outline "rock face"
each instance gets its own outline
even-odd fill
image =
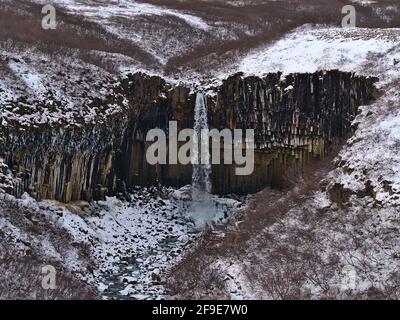
[[[245,129],[254,127],[257,150],[255,157],[255,170],[253,175],[243,177],[235,175],[232,167],[224,166],[218,166],[213,170],[214,186],[215,190],[222,193],[229,192],[243,193],[257,191],[266,185],[279,186],[282,182],[282,177],[285,172],[296,165],[302,165],[311,158],[322,158],[332,147],[347,138],[351,132],[351,122],[356,114],[358,106],[366,104],[374,98],[375,92],[373,84],[377,79],[358,77],[353,74],[336,71],[330,71],[311,74],[292,74],[283,79],[280,74],[268,74],[265,78],[251,77],[243,77],[239,74],[232,76],[225,81],[219,90],[214,108],[210,113],[213,127],[221,128],[225,127]]]
[[[121,191],[132,185],[150,185],[159,183],[178,187],[190,183],[192,169],[190,165],[149,165],[144,157],[149,143],[145,142],[146,133],[153,128],[167,129],[169,120],[178,120],[178,129],[192,128],[195,96],[188,87],[180,86],[173,87],[158,77],[151,77],[138,73],[121,80],[115,91],[115,98],[109,97],[112,103],[121,105],[121,95],[127,101],[116,113],[110,113],[106,122],[98,123],[53,126],[39,125],[35,128],[26,129],[18,128],[3,130],[3,135],[0,139],[0,155],[20,182],[15,186],[16,194],[27,191],[39,199],[47,198],[64,201],[100,199],[106,195]],[[366,104],[374,98],[375,90],[373,84],[376,79],[362,77],[336,71],[311,74],[292,74],[285,78],[278,74],[269,74],[263,78],[234,75],[223,82],[221,86],[215,89],[215,95],[208,97],[209,121],[211,128],[224,129],[255,129],[256,147],[254,174],[247,176],[236,176],[233,165],[213,165],[213,188],[215,193],[243,193],[254,192],[267,185],[279,185],[284,172],[296,164],[302,164],[312,157],[322,158],[333,145],[340,142],[351,133],[351,122],[357,111],[357,106]],[[100,109],[106,102],[96,101]]]

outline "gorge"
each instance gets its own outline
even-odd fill
[[[0,0],[0,299],[15,300],[51,299],[154,300],[195,300],[198,305],[204,300],[335,300],[400,299],[400,2],[395,0],[250,0],[123,0],[119,1],[55,0],[51,5],[55,11],[56,29],[44,27],[42,10],[49,5],[45,0]],[[355,9],[354,26],[343,25],[343,10],[349,6]],[[43,270],[55,270],[55,289],[43,284],[48,275]],[[167,313],[164,303],[153,303],[153,313]],[[176,308],[169,313],[183,315]]]
[[[85,123],[84,119],[72,125],[63,123],[54,125],[41,124],[28,128],[12,127],[2,128],[2,142],[0,146],[0,154],[17,179],[12,192],[18,197],[25,191],[37,199],[53,199],[65,202],[80,200],[102,199],[106,196],[122,192],[135,185],[146,186],[160,184],[177,188],[191,183],[194,173],[191,165],[149,165],[144,157],[149,144],[145,141],[146,133],[153,128],[167,130],[169,121],[174,120],[178,121],[178,129],[193,128],[197,103],[204,103],[208,111],[206,115],[210,128],[225,129],[255,129],[255,169],[251,176],[236,176],[233,165],[213,165],[209,171],[213,193],[222,194],[236,193],[241,194],[256,192],[266,186],[281,186],[284,174],[292,168],[303,165],[313,158],[323,158],[335,144],[342,142],[351,132],[351,123],[357,112],[357,107],[369,103],[377,94],[374,84],[376,78],[359,76],[349,73],[333,70],[324,72],[291,74],[284,77],[280,73],[268,74],[262,78],[237,74],[226,79],[217,87],[209,87],[206,96],[196,95],[190,87],[183,84],[173,86],[160,77],[153,77],[140,73],[129,75],[122,79],[105,101],[95,100],[93,106],[102,111],[107,106],[119,105],[119,109],[107,116],[105,123]]]

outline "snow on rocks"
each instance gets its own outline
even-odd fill
[[[333,298],[337,299],[356,298],[398,298],[400,259],[399,255],[400,249],[399,233],[400,225],[400,187],[399,182],[400,168],[398,136],[400,96],[396,87],[389,90],[372,105],[362,107],[361,112],[355,121],[358,128],[336,160],[338,167],[330,172],[326,178],[326,188],[314,192],[312,196],[303,200],[302,204],[281,216],[278,221],[265,228],[263,234],[254,236],[249,245],[249,252],[254,252],[254,257],[243,258],[239,261],[235,260],[231,263],[245,269],[248,273],[234,275],[228,282],[228,288],[239,283],[243,289],[239,293],[245,298],[270,299],[282,298],[269,282],[276,278],[283,280],[278,284],[286,289],[289,295],[292,289],[298,297],[317,299]],[[258,270],[268,270],[270,275],[258,283],[254,277]],[[298,283],[289,280],[293,273],[297,269]],[[259,264],[252,262],[251,267],[245,266],[255,259]],[[291,254],[286,257],[281,253],[286,251]],[[266,246],[265,239],[272,239]],[[278,258],[279,263],[273,263]]]
[[[5,193],[8,181],[13,178],[7,167],[0,161],[0,225],[5,241],[4,245],[10,245],[17,254],[34,250],[35,255],[46,261],[52,261],[79,279],[91,285],[95,285],[104,299],[164,299],[168,294],[164,286],[168,270],[181,260],[184,256],[195,244],[202,231],[194,228],[194,223],[188,217],[187,210],[188,204],[181,204],[187,200],[178,200],[171,195],[185,192],[166,188],[134,188],[129,195],[120,198],[107,197],[105,201],[96,201],[89,203],[82,201],[66,204],[48,200],[38,202],[26,193],[19,199]],[[239,201],[219,199],[226,207],[233,218],[240,207]],[[38,225],[38,231],[45,229],[47,232],[31,232],[32,225]],[[7,207],[18,208],[17,213],[10,213]]]
[[[91,282],[94,280],[93,275],[90,271],[93,265],[91,257],[87,255],[87,249],[83,243],[72,241],[68,232],[57,223],[57,216],[50,216],[48,212],[44,212],[40,207],[38,203],[25,192],[20,200],[0,190],[0,215],[1,245],[6,254],[12,254],[19,258],[30,257],[32,266],[39,262],[53,265],[60,273],[69,274],[73,274],[78,278],[87,282]]]
[[[115,99],[100,106],[93,101],[103,101],[113,95],[118,82],[117,77],[98,66],[82,61],[77,50],[71,50],[68,54],[51,56],[33,47],[25,51],[5,45],[0,54],[0,68],[3,64],[3,76],[0,80],[0,123],[6,127],[16,123],[20,127],[30,127],[42,124],[77,123],[80,118],[86,123],[93,123],[103,121],[111,114],[120,111],[123,105],[114,103]],[[400,51],[398,41],[400,34],[400,29],[343,29],[319,26],[315,27],[302,26],[276,42],[264,48],[252,52],[236,63],[227,65],[225,70],[216,70],[212,79],[202,79],[200,75],[188,74],[180,80],[190,86],[202,85],[211,88],[219,84],[231,74],[238,72],[260,75],[270,72],[281,72],[285,74],[293,72],[314,72],[318,70],[337,69],[373,76],[385,75],[389,80],[398,77],[400,65],[394,61],[400,61]],[[127,57],[116,54],[92,51],[91,54],[102,59],[109,59],[123,75],[131,72],[144,71],[149,74],[164,76],[158,71],[145,69]],[[171,78],[165,79],[174,86],[180,82]],[[208,94],[212,95],[216,93],[209,90]]]
[[[167,294],[163,285],[167,270],[179,261],[194,244],[201,231],[194,229],[194,224],[190,221],[184,209],[187,205],[182,205],[182,200],[178,200],[171,195],[185,192],[169,189],[161,189],[153,188],[147,189],[137,188],[124,200],[120,200],[114,197],[109,197],[104,201],[99,201],[88,204],[80,203],[65,205],[51,201],[43,201],[38,204],[49,220],[54,220],[69,232],[73,238],[74,242],[85,243],[90,249],[97,266],[93,273],[93,280],[97,285],[105,299],[132,299],[163,298]],[[240,208],[239,201],[221,199],[220,202],[226,204],[226,208],[233,214]]]
[[[231,75],[239,72],[246,76],[257,76],[262,77],[269,73],[281,72],[283,77],[291,73],[311,73],[336,69],[346,72],[352,72],[366,76],[376,76],[381,79],[384,74],[387,79],[397,77],[400,69],[400,63],[395,63],[400,60],[400,51],[399,46],[400,28],[341,28],[322,25],[310,25],[306,24],[293,30],[275,42],[252,50],[231,63],[221,66],[214,71],[212,78],[202,79],[201,75],[191,75],[191,77],[208,88],[216,87],[225,79]],[[385,83],[381,81],[381,86]]]
[[[8,166],[4,163],[4,158],[3,160],[0,156],[0,193],[3,192],[10,192],[15,188],[17,187],[18,183],[18,179],[14,177],[14,176]],[[1,138],[0,141],[1,143]]]
[[[379,76],[378,88],[383,92],[372,105],[358,107],[360,112],[354,121],[355,133],[343,148],[336,160],[336,168],[329,172],[323,184],[309,197],[302,199],[301,204],[287,211],[275,222],[265,228],[262,234],[254,235],[248,245],[248,257],[223,262],[224,270],[231,275],[227,281],[227,290],[249,299],[284,299],[291,296],[308,299],[351,298],[364,299],[399,298],[400,243],[399,239],[400,221],[399,209],[400,203],[400,137],[399,133],[400,119],[400,96],[399,91],[400,65],[394,61],[400,58],[399,30],[370,30],[356,37],[358,30],[343,30],[331,33],[328,28],[323,34],[320,30],[309,30],[303,35],[297,32],[278,42],[267,49],[263,63],[267,71],[277,69],[286,72],[299,71],[297,67],[286,62],[293,61],[307,72],[326,67],[342,69]],[[249,59],[244,65],[248,72],[257,71],[253,66],[255,60]],[[245,273],[236,273],[228,269],[231,264],[235,271],[245,269]],[[314,57],[310,53],[319,46],[320,53]],[[351,38],[346,41],[342,36],[347,33]],[[344,60],[336,60],[336,51]],[[279,288],[286,290],[284,295],[279,292]],[[239,283],[243,290],[236,290]]]
[[[133,1],[114,1],[103,4],[98,3],[94,5],[87,1],[79,1],[71,0],[67,1],[59,0],[54,2],[54,6],[63,8],[70,14],[82,16],[89,21],[97,23],[111,34],[121,39],[125,39],[131,42],[149,54],[161,65],[167,65],[168,59],[180,52],[183,52],[201,40],[203,34],[212,31],[213,27],[200,17],[186,12],[155,5]],[[181,28],[191,30],[176,37],[171,36],[171,33],[176,32]],[[155,22],[163,21],[167,21],[158,28]],[[163,31],[168,33],[168,37],[162,36]],[[46,1],[39,0],[38,3],[46,4]]]
[[[62,0],[53,1],[54,5],[59,5],[71,12],[75,12],[93,19],[100,19],[104,22],[108,22],[113,17],[126,17],[130,18],[139,15],[151,15],[160,16],[169,15],[181,19],[193,27],[203,30],[208,30],[210,27],[204,20],[199,17],[176,10],[170,9],[164,7],[140,2],[123,0],[110,2],[105,5],[98,4],[94,6],[86,4],[81,1],[69,0],[68,1]],[[36,2],[46,4],[46,1],[36,0]]]
[[[0,62],[5,69],[0,80],[0,121],[4,127],[16,124],[20,127],[34,127],[41,124],[47,124],[51,125],[63,123],[71,124],[79,122],[79,119],[84,119],[85,123],[92,123],[95,119],[100,121],[99,114],[103,114],[104,118],[121,109],[122,105],[111,104],[106,106],[106,110],[100,110],[99,106],[94,106],[95,99],[104,100],[113,94],[114,85],[118,83],[117,79],[101,68],[84,62],[77,58],[78,52],[72,52],[66,56],[55,54],[51,56],[33,48],[25,51],[19,51],[15,49],[2,50],[0,54]]]
[[[288,202],[296,204],[285,209],[274,222],[268,224],[261,233],[253,234],[242,249],[239,260],[235,255],[218,256],[215,263],[206,272],[210,273],[216,270],[226,277],[224,292],[231,298],[260,299],[286,299],[290,298],[319,299],[369,299],[399,298],[400,243],[399,239],[400,221],[400,156],[399,132],[400,120],[399,105],[400,62],[399,29],[311,29],[307,27],[293,33],[251,56],[242,63],[243,71],[256,74],[278,71],[285,73],[296,72],[309,72],[329,68],[376,76],[380,79],[377,86],[381,93],[373,104],[359,107],[360,112],[354,121],[355,133],[343,148],[336,160],[336,168],[329,172],[321,185],[312,185],[313,193],[309,196],[299,195],[300,199],[290,198]],[[213,297],[213,293],[207,292],[207,297]]]
[[[354,123],[358,128],[355,134],[348,142],[349,146],[341,152],[337,161],[341,165],[338,169],[332,173],[332,182],[336,187],[340,187],[353,194],[372,196],[375,202],[381,206],[400,206],[400,133],[399,129],[400,125],[400,114],[398,107],[400,104],[400,97],[397,86],[389,90],[376,102],[370,106],[365,106],[360,109],[361,113],[355,120]]]
[[[222,272],[226,276],[223,280],[226,287],[227,292],[231,300],[241,300],[245,299],[245,294],[247,294],[247,299],[252,299],[248,296],[252,289],[248,288],[249,284],[245,275],[243,269],[241,265],[229,260],[221,259],[215,262],[215,267]]]

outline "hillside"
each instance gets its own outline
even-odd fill
[[[11,299],[384,299],[400,297],[400,242],[399,238],[400,172],[400,5],[397,0],[352,1],[357,13],[357,28],[341,28],[342,7],[349,3],[344,0],[197,0],[139,0],[55,0],[57,26],[55,30],[42,30],[41,25],[41,7],[48,1],[0,0],[0,299]],[[207,219],[195,215],[193,166],[151,166],[146,163],[144,137],[151,128],[165,129],[169,120],[177,120],[179,128],[195,127],[199,92],[204,98],[203,105],[210,128],[256,128],[259,157],[255,174],[247,179],[232,176],[230,167],[210,167],[213,190],[228,190],[222,194],[208,194],[203,210],[208,211]],[[50,292],[43,289],[41,267],[52,264],[57,270],[58,288]],[[242,190],[233,195],[229,190]]]

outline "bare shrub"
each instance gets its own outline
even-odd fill
[[[82,269],[78,271],[88,275],[93,269],[93,265],[87,245],[75,243],[66,230],[51,221],[40,210],[27,207],[0,194],[0,223],[7,228],[0,230],[0,299],[98,299],[98,294],[96,288],[80,280],[77,275],[68,270],[66,266],[66,259],[74,250]],[[43,277],[41,268],[46,265],[52,265],[56,270],[56,290],[44,290],[41,284]],[[49,246],[54,249],[60,257],[56,259],[45,249]],[[42,242],[48,243],[43,247]],[[14,230],[11,234],[8,230]]]

